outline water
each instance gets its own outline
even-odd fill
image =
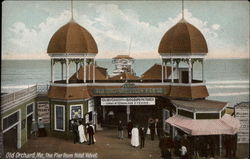
[[[243,102],[249,102],[249,59],[207,59],[205,62],[205,77],[207,85],[208,90],[210,95],[207,99],[211,99],[229,102],[229,106],[232,106],[238,103]],[[49,83],[50,79],[50,60],[2,60],[1,69],[2,69],[1,80],[1,92],[5,92],[9,93],[15,91],[37,84],[45,84]],[[133,68],[138,76],[139,76],[149,68],[156,63],[161,63],[160,59],[139,59],[135,61]],[[96,59],[97,63],[99,66],[107,68],[108,73],[111,74],[115,66],[112,63],[112,59]],[[201,79],[201,64],[197,62],[194,66],[194,79]],[[55,68],[55,78],[60,80],[61,74],[60,69],[60,65],[56,63]],[[70,76],[75,72],[75,65],[71,63],[70,70]]]

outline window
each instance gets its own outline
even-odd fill
[[[33,103],[28,105],[27,106],[27,111],[26,109],[27,114],[25,115],[27,115],[33,112]]]
[[[18,122],[19,118],[19,112],[17,112],[3,119],[3,130],[5,130]]]
[[[65,113],[65,109],[63,105],[56,105],[55,108],[55,130],[64,131],[65,129],[65,119],[64,115]]]

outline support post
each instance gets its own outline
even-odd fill
[[[76,77],[78,80],[78,62],[76,62]]]
[[[61,61],[61,80],[63,80],[63,61]]]
[[[165,67],[165,76],[166,82],[168,78],[167,71],[167,62],[166,60]]]
[[[171,83],[175,82],[174,81],[174,77],[173,64],[173,58],[171,58]]]
[[[95,66],[96,68],[95,63],[95,58],[93,58],[93,83],[95,83]]]
[[[221,158],[222,155],[222,135],[219,135],[219,154]]]
[[[69,61],[70,60],[66,59],[66,82],[68,85],[69,81]]]
[[[83,66],[84,72],[84,83],[86,83],[86,58],[84,58],[84,62]]]
[[[162,84],[164,81],[164,76],[163,63],[163,57],[162,59],[161,72],[162,80]]]
[[[203,84],[205,79],[204,78],[204,59],[202,59],[202,80]]]
[[[180,79],[179,70],[179,63],[181,62],[177,61],[177,67],[176,65],[177,69],[176,67],[177,75],[178,83],[180,83]]]
[[[127,108],[127,122],[129,122],[130,118],[129,119],[130,113],[130,106],[128,104],[126,108]]]
[[[191,76],[191,69],[192,65],[191,62],[191,58],[188,59],[189,69],[189,83],[192,83]]]
[[[55,60],[51,59],[51,82],[54,83],[54,61]]]
[[[103,112],[102,113],[103,117],[103,121],[105,121],[105,117],[106,111],[105,110],[105,106],[102,106],[103,110],[102,108]]]

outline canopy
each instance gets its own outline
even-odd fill
[[[220,119],[202,119],[196,120],[185,117],[178,115],[176,115],[167,119],[166,122],[182,130],[188,134],[195,136],[202,135],[214,135],[227,134],[231,134],[231,135],[235,134],[239,131],[240,125],[240,124],[239,120],[227,114],[226,114]]]

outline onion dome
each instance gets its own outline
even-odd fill
[[[47,53],[91,53],[95,54],[98,53],[98,49],[95,41],[91,34],[84,28],[72,20],[70,22],[66,24],[56,31],[50,40],[47,50]]]
[[[161,40],[158,50],[159,53],[183,53],[187,54],[200,53],[207,53],[208,51],[207,44],[205,39],[201,32],[195,27],[183,19],[165,33]]]

